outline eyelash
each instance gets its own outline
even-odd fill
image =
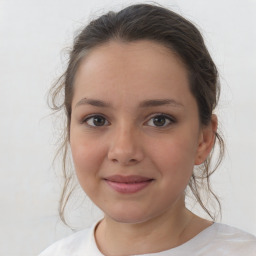
[[[88,126],[94,128],[108,126],[110,124],[104,116],[100,114],[96,114],[88,116],[81,121],[81,124],[85,124],[84,123]],[[145,123],[149,123],[152,120],[157,117],[161,117],[165,119],[164,125],[160,126],[157,126],[151,125],[151,127],[162,128],[164,128],[175,123],[176,123],[176,119],[173,117],[169,115],[162,113],[157,113],[150,117],[150,119]],[[95,117],[102,118],[104,120],[104,124],[99,126],[90,124],[87,122],[94,119],[92,118],[97,118]],[[167,119],[168,123],[166,125],[166,121]],[[106,124],[107,121],[107,126]]]
[[[100,118],[103,118],[105,122],[104,123],[107,121],[108,123],[109,125],[109,123],[105,117],[103,115],[99,114],[96,114],[88,116],[81,121],[82,125],[83,124],[89,125],[88,126],[93,128],[96,127],[102,127],[100,126],[92,125],[88,124],[89,119],[90,120],[94,120],[92,119],[98,117]],[[106,126],[105,124],[101,126]]]
[[[152,120],[153,123],[153,119],[157,117],[161,117],[165,119],[165,122],[163,126],[153,126],[152,124],[152,127],[161,128],[165,128],[175,123],[176,123],[176,119],[173,117],[169,115],[162,113],[159,113],[155,114],[152,116],[150,118],[147,122],[148,123]],[[168,122],[166,125],[166,120],[168,120]]]

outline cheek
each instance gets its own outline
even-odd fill
[[[77,178],[80,185],[86,195],[94,201],[94,199],[100,196],[100,191],[97,189],[100,181],[99,176],[99,171],[101,164],[102,159],[101,158],[100,152],[97,147],[93,146],[89,144],[86,145],[80,144],[79,145],[71,144],[71,148],[73,161]]]
[[[83,139],[82,136],[77,136],[74,138],[71,137],[70,144],[72,155],[74,165],[77,176],[80,183],[85,188],[84,184],[90,185],[97,176],[105,156],[105,150],[101,143],[98,143],[94,140],[87,139]]]
[[[194,163],[196,155],[196,145],[194,141],[189,141],[183,137],[179,137],[181,138],[176,138],[172,140],[167,141],[163,141],[155,144],[150,154],[152,155],[151,159],[154,161],[154,165],[158,166],[162,176],[176,178],[182,180],[183,177],[190,177],[192,173],[194,167]]]

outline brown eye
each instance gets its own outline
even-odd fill
[[[157,115],[153,117],[148,121],[148,125],[150,126],[159,127],[164,127],[169,125],[175,122],[174,119],[168,116],[164,115]]]
[[[158,116],[154,118],[153,117],[153,122],[155,126],[164,126],[166,122],[166,117],[162,116]]]
[[[90,126],[96,127],[103,126],[108,124],[108,122],[103,116],[95,115],[96,116],[92,116],[86,119],[85,122]]]

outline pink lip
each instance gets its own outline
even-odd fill
[[[115,176],[111,176],[104,179],[109,186],[117,192],[126,194],[135,193],[143,189],[149,185],[153,180],[154,179],[146,177],[133,175],[132,176],[128,176],[114,175]]]

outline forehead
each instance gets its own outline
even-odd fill
[[[80,96],[96,98],[100,96],[111,99],[116,95],[123,103],[127,97],[134,97],[139,100],[143,100],[146,98],[162,98],[167,95],[183,99],[186,94],[190,94],[187,71],[185,66],[176,54],[166,47],[158,43],[145,40],[130,42],[111,41],[93,49],[83,59],[78,69],[75,80],[74,91],[74,99]]]
[[[100,70],[100,68],[104,75],[108,70],[110,68],[117,66],[119,71],[122,68],[126,69],[127,67],[131,68],[132,67],[137,71],[142,71],[147,72],[151,69],[155,70],[154,74],[160,73],[160,75],[166,71],[165,68],[169,70],[176,68],[182,68],[186,73],[186,68],[179,57],[175,52],[161,44],[153,41],[145,40],[140,40],[132,42],[128,42],[118,41],[113,40],[96,47],[89,51],[82,61],[78,70],[78,73],[82,71],[83,67],[87,68],[88,72],[93,72],[95,69]]]

